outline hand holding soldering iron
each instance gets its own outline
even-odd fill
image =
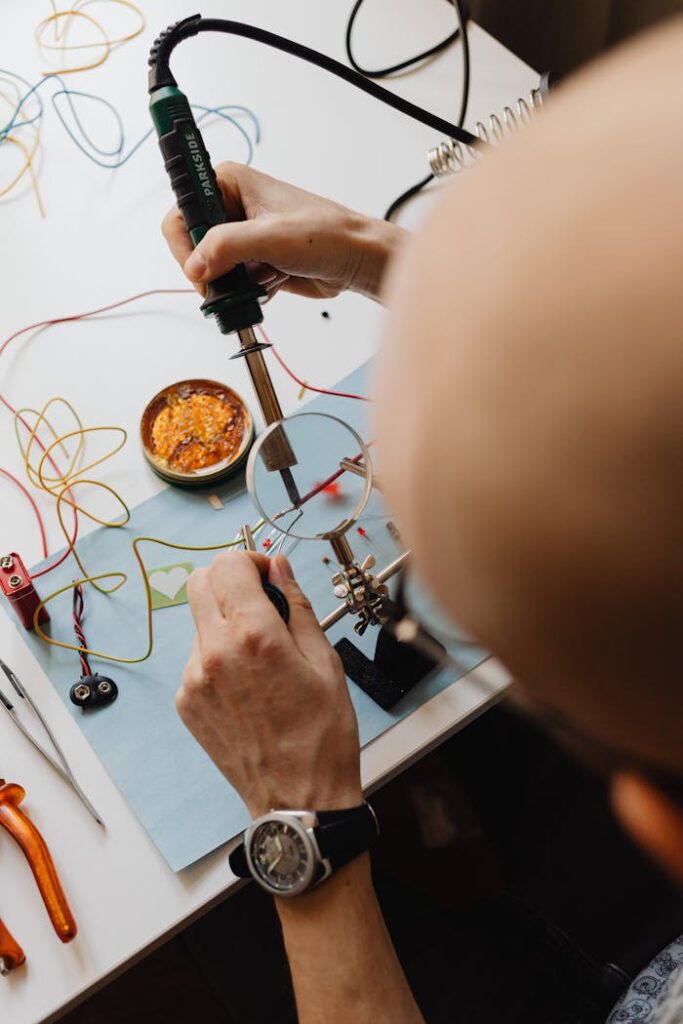
[[[237,220],[212,227],[194,250],[181,214],[175,205],[164,218],[162,230],[172,252],[193,284],[203,293],[206,283],[229,271],[238,263],[245,263],[251,280],[263,286],[271,297],[281,288],[299,295],[318,298],[330,298],[345,290],[353,290],[374,298],[378,298],[386,266],[406,235],[404,230],[391,224],[362,215],[245,166],[228,162],[217,165],[216,174],[226,207]]]

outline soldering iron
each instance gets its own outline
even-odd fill
[[[261,28],[237,22],[194,15],[170,26],[156,38],[149,57],[150,110],[168,176],[192,243],[196,246],[211,228],[229,220],[217,178],[188,99],[179,88],[170,68],[170,56],[179,42],[203,32],[219,32],[235,35],[279,49],[332,73],[393,108],[470,148],[486,144],[483,139],[395,94],[343,64],[319,52]],[[292,506],[299,510],[307,499],[299,494],[292,471],[298,462],[281,421],[283,416],[262,351],[270,346],[257,340],[254,329],[263,319],[261,301],[267,293],[261,286],[251,281],[244,265],[240,264],[208,284],[201,308],[205,316],[212,316],[223,334],[237,333],[241,349],[231,358],[245,358],[266,425],[281,424],[262,436],[260,455],[268,472],[279,471]],[[393,613],[385,582],[405,564],[406,552],[374,577],[365,566],[358,566],[345,536],[329,537],[340,565],[345,601],[321,625],[326,629],[349,611],[358,617],[355,629],[361,634],[369,624],[384,625]],[[289,609],[284,594],[266,583],[264,590],[286,622]],[[256,547],[247,527],[242,533],[247,551]],[[392,703],[399,697],[392,692]]]
[[[172,25],[157,37],[150,53],[149,66],[150,111],[170,182],[193,244],[197,245],[210,229],[229,220],[210,157],[186,96],[179,88],[170,68],[170,55],[178,42],[203,32],[221,32],[248,38],[290,53],[337,75],[400,111],[469,145],[477,145],[477,139],[462,129],[392,93],[340,63],[314,50],[263,29],[223,19],[207,19],[195,14]],[[264,319],[260,301],[267,294],[261,286],[251,281],[243,264],[239,265],[208,284],[201,308],[205,316],[212,316],[223,334],[237,333],[241,348],[232,358],[245,358],[266,425],[280,421],[283,414],[262,353],[269,345],[258,341],[252,328]],[[269,469],[280,472],[288,495],[296,508],[301,500],[292,472],[297,460],[284,429],[273,432],[268,448]]]
[[[178,88],[170,72],[161,73],[159,66],[159,42],[180,28],[176,27],[159,37],[150,56],[150,109],[170,182],[193,245],[197,245],[212,227],[224,223],[229,219],[209,154],[186,97]],[[208,284],[201,308],[205,316],[213,316],[222,334],[237,333],[241,347],[235,357],[245,358],[265,422],[269,425],[282,419],[282,411],[263,357],[263,349],[270,346],[257,340],[253,328],[263,320],[260,301],[267,294],[261,286],[250,281],[243,263]],[[280,429],[269,446],[270,468],[280,472],[291,502],[297,505],[299,496],[291,470],[297,461],[284,431]]]

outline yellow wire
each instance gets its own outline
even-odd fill
[[[88,472],[100,465],[119,452],[125,445],[127,438],[127,433],[123,427],[108,426],[80,427],[74,431],[69,432],[56,439],[45,449],[38,466],[37,475],[43,489],[54,495],[54,491],[48,486],[47,479],[44,474],[44,467],[46,460],[50,458],[53,449],[76,436],[86,439],[87,435],[104,432],[114,432],[121,435],[119,442],[108,451],[91,462],[84,466],[80,466],[76,469],[72,469],[66,474],[57,480],[61,487],[77,483],[72,479],[76,473],[80,474]],[[76,509],[76,503],[69,502]]]
[[[15,430],[27,477],[34,486],[55,498],[57,517],[66,542],[68,552],[73,556],[82,574],[82,578],[59,588],[42,600],[35,610],[33,622],[37,635],[48,644],[100,659],[123,664],[136,664],[147,660],[153,652],[153,612],[152,595],[145,564],[139,549],[142,543],[151,543],[175,550],[193,552],[215,552],[242,545],[242,539],[219,544],[197,546],[180,544],[156,537],[142,536],[132,539],[132,550],[141,573],[145,591],[147,630],[147,649],[139,657],[125,657],[55,639],[45,633],[39,621],[41,611],[54,600],[79,585],[90,584],[102,594],[110,595],[119,590],[128,580],[128,575],[120,570],[89,576],[63,519],[62,506],[66,502],[75,512],[104,527],[119,528],[130,522],[130,510],[118,492],[105,482],[87,478],[83,475],[116,455],[124,446],[128,435],[123,428],[114,426],[85,427],[71,403],[58,396],[47,401],[41,410],[21,409],[15,415]],[[106,520],[96,515],[66,494],[79,485],[94,486],[106,491],[116,499],[123,510],[124,518],[118,521]],[[78,465],[88,435],[112,430],[122,435],[122,439],[104,454],[84,466]],[[76,429],[60,435],[47,417],[48,410],[58,403],[65,406],[78,425]],[[78,442],[64,472],[54,477],[46,476],[45,465],[58,447],[67,454],[67,446],[76,437]],[[31,463],[31,452],[35,443],[39,443],[39,431],[44,428],[49,431],[52,441],[45,445],[37,467]],[[23,443],[19,429],[20,418],[27,413],[36,416],[27,444]],[[262,519],[251,529],[254,536],[264,527],[266,521]],[[102,580],[118,580],[114,586],[106,588],[100,585]]]
[[[60,74],[67,74],[91,69],[104,64],[113,50],[136,38],[144,30],[146,23],[144,15],[138,6],[130,0],[76,0],[68,10],[59,11],[55,0],[50,0],[53,13],[41,21],[35,29],[35,37],[39,49],[65,52],[101,48],[103,53],[96,59],[83,65],[62,68]],[[0,186],[0,198],[9,194],[28,173],[40,215],[45,218],[45,210],[33,160],[41,143],[41,121],[22,126],[26,130],[31,130],[33,134],[32,144],[28,145],[17,132],[5,135],[0,142],[7,142],[18,148],[23,156],[23,162],[19,170],[7,184]],[[112,39],[102,23],[82,9],[94,3],[113,3],[125,8],[136,16],[138,24],[130,33]],[[67,43],[67,34],[75,19],[83,19],[101,35],[101,39],[92,43],[71,44]],[[8,104],[16,116],[22,113],[23,106],[16,107],[21,101],[19,90],[15,86],[16,98],[14,102],[1,90],[0,98]],[[54,43],[45,42],[44,33],[51,23],[54,29]],[[52,70],[42,71],[43,76],[53,74]],[[26,114],[26,120],[30,122],[30,117]]]
[[[102,47],[102,53],[97,59],[85,64],[72,67],[59,67],[59,74],[64,75],[93,69],[105,63],[111,51],[111,47],[108,34],[102,25],[94,18],[86,13],[70,10],[57,13],[49,16],[39,23],[35,31],[35,38],[39,49],[66,51],[84,47],[67,44],[53,45],[43,42],[42,37],[44,30],[49,24],[62,18],[77,16],[90,23],[103,36],[100,42],[88,44],[88,48]],[[54,69],[40,71],[43,76],[54,74]]]
[[[31,448],[36,440],[39,427],[42,422],[51,433],[54,440],[58,440],[60,436],[47,418],[47,412],[50,407],[59,403],[64,406],[73,417],[77,427],[77,434],[82,430],[83,425],[76,411],[69,401],[58,396],[48,400],[41,411],[28,407],[21,408],[16,411],[14,418],[14,424],[15,436],[21,452],[25,470],[31,482],[35,487],[43,487],[37,471],[31,464],[30,459]],[[34,426],[30,431],[27,445],[23,445],[19,429],[20,423],[23,427],[27,414],[35,415],[36,419]],[[81,436],[66,474],[67,476],[72,472],[83,449],[85,439]],[[44,477],[44,479],[58,484],[63,482],[64,474],[54,478]],[[63,442],[61,446],[64,455],[69,455]]]
[[[55,0],[50,0],[52,13],[42,20],[35,29],[36,42],[40,50],[67,52],[101,48],[102,52],[97,59],[81,65],[61,68],[60,74],[68,74],[95,68],[105,63],[113,50],[134,39],[144,31],[146,21],[142,10],[131,0],[76,0],[69,9],[60,11]],[[33,160],[41,143],[41,120],[22,126],[26,130],[31,130],[34,136],[29,146],[17,132],[5,135],[0,142],[7,142],[18,148],[23,156],[23,162],[19,170],[7,184],[0,186],[0,198],[7,195],[17,186],[24,176],[28,173],[40,215],[45,218],[45,210]],[[116,4],[133,13],[138,20],[136,27],[126,34],[112,39],[103,24],[82,8],[97,3]],[[75,19],[80,19],[88,23],[102,37],[97,42],[71,44],[67,43],[67,34]],[[4,92],[0,91],[0,98],[7,103],[16,115],[22,114],[23,106],[17,107],[21,100],[19,91],[15,85],[16,97],[14,103]],[[47,42],[44,37],[49,24],[53,26],[54,43]],[[43,75],[53,74],[54,70],[44,70]],[[30,122],[30,117],[26,114],[26,120]]]
[[[74,540],[70,537],[63,519],[61,508],[65,493],[69,488],[83,484],[87,484],[104,490],[112,495],[121,505],[123,509],[124,517],[121,521],[111,521],[100,518],[73,502],[67,501],[76,510],[98,525],[109,528],[120,528],[126,525],[130,520],[130,511],[120,495],[110,486],[100,481],[81,478],[67,484],[63,490],[58,493],[56,507],[59,524],[66,540],[69,551],[73,556],[81,572],[87,575],[87,571],[76,549]],[[103,588],[93,582],[94,588],[104,594],[114,593],[125,582],[125,578],[121,583],[110,589]]]
[[[10,182],[0,188],[0,197],[5,196],[15,187],[25,174],[29,174],[31,184],[41,216],[46,216],[36,174],[33,164],[34,158],[41,141],[39,125],[31,124],[24,127],[32,129],[34,136],[31,148],[16,134],[5,135],[2,141],[15,145],[23,152],[24,161],[18,172]],[[0,98],[6,102],[12,111],[16,111],[16,105],[6,93],[0,90]],[[19,96],[17,91],[17,101]]]
[[[51,0],[52,12],[38,24],[35,30],[35,39],[39,49],[61,52],[63,54],[74,51],[102,48],[102,55],[92,61],[78,66],[60,68],[60,74],[69,74],[93,69],[105,63],[113,50],[134,39],[143,32],[146,25],[144,14],[137,5],[129,0],[78,0],[67,10],[58,10],[55,1]],[[98,2],[103,3],[116,4],[134,13],[140,21],[135,29],[127,34],[112,39],[100,21],[84,11],[84,7]],[[70,44],[66,40],[67,32],[75,19],[83,19],[96,29],[103,38],[95,42]],[[51,24],[54,29],[54,43],[47,43],[44,38],[45,31]],[[42,71],[43,75],[53,74],[55,71]],[[63,31],[59,32],[59,22],[63,23]]]
[[[55,0],[51,0],[54,16],[62,17],[67,14],[78,16],[86,6],[99,3],[114,4],[133,12],[138,20],[138,27],[130,33],[109,41],[111,49],[118,47],[134,39],[143,32],[146,26],[146,20],[143,12],[139,6],[131,0],[77,0],[72,5],[69,11],[59,12],[57,8]],[[94,43],[68,47],[71,49],[81,49],[97,46],[101,44]],[[67,18],[63,34],[66,35],[70,23]]]
[[[120,582],[111,590],[102,593],[112,593],[120,588],[128,579],[127,574],[120,572],[111,572],[92,577],[85,577],[60,588],[41,601],[35,610],[33,622],[37,635],[49,644],[90,656],[113,662],[124,664],[135,664],[145,661],[151,656],[153,649],[153,611],[151,589],[142,557],[139,551],[139,545],[144,542],[157,544],[171,549],[192,552],[215,552],[242,545],[242,539],[221,544],[206,546],[195,546],[178,544],[159,538],[148,536],[142,536],[134,539],[131,546],[142,575],[146,598],[147,626],[147,647],[144,654],[138,657],[128,658],[56,640],[46,635],[38,621],[41,610],[54,599],[80,585],[87,583],[93,584],[105,578],[120,577]],[[254,535],[265,525],[263,519],[251,530]]]
[[[82,574],[88,577],[88,572],[75,548],[74,544],[63,518],[62,505],[66,502],[78,516],[79,513],[102,527],[119,528],[130,522],[130,510],[118,492],[103,482],[90,479],[84,475],[118,453],[126,443],[127,433],[123,428],[115,426],[84,427],[80,418],[72,405],[64,398],[58,396],[48,400],[39,412],[29,409],[18,410],[15,414],[15,432],[24,463],[24,469],[29,480],[33,485],[56,499],[57,518],[69,551],[75,559]],[[82,485],[88,485],[105,491],[112,495],[121,507],[124,517],[116,521],[99,517],[78,502],[67,496],[73,489]],[[89,435],[103,432],[114,432],[120,435],[120,440],[106,452],[84,466],[77,464]],[[45,466],[57,447],[66,452],[66,442],[78,437],[78,443],[66,469],[58,477],[46,477]],[[47,417],[48,410],[57,403],[65,406],[78,425],[76,430],[59,435]],[[38,438],[38,432],[44,424],[54,438],[51,443],[42,445],[43,453],[36,468],[31,463],[31,451]],[[35,414],[36,418],[26,445],[22,443],[19,427],[20,419],[27,412]],[[93,582],[95,589],[102,593],[113,593],[122,583],[108,590]]]

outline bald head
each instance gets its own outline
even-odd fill
[[[663,766],[683,771],[681,657],[683,634],[683,134],[680,130],[683,87],[683,24],[679,21],[615,54],[559,91],[532,126],[482,160],[445,190],[444,197],[394,273],[389,302],[391,313],[379,379],[378,435],[383,438],[382,476],[419,566],[446,609],[509,665],[531,696],[563,712],[598,737]]]

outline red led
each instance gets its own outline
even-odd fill
[[[326,483],[322,481],[318,481],[310,493],[310,497],[320,494],[324,494],[330,503],[335,503],[344,500],[344,493],[339,482],[335,481],[330,481]]]

